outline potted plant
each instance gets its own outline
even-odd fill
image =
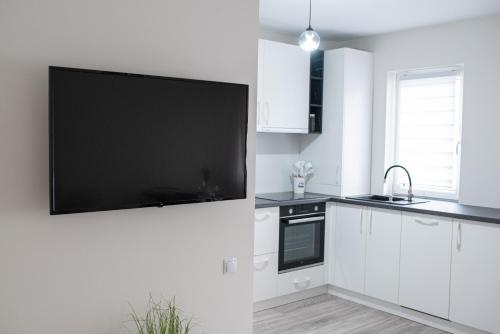
[[[136,334],[189,334],[191,329],[191,323],[192,319],[186,319],[183,315],[181,310],[175,305],[175,298],[169,301],[165,301],[162,299],[155,301],[152,296],[150,296],[147,309],[144,315],[139,315],[131,305],[132,312],[131,312],[130,316],[136,330]]]

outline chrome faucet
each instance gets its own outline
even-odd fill
[[[390,170],[397,167],[397,168],[401,168],[405,171],[407,175],[409,180],[408,199],[409,202],[412,202],[414,195],[413,196],[412,186],[412,182],[410,174],[406,168],[400,165],[392,165],[386,170],[384,178],[384,183],[386,182],[387,176]]]

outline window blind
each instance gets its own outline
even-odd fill
[[[458,69],[446,70],[432,72],[406,72],[398,76],[397,89],[397,121],[395,153],[396,161],[408,168],[412,176],[414,190],[417,194],[431,196],[437,194],[452,198],[458,194],[460,149],[462,87],[462,75]],[[406,175],[396,173],[395,191],[401,192],[409,186]]]

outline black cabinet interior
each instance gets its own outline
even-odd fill
[[[324,51],[319,50],[310,53],[310,84],[309,107],[309,133],[322,133],[322,122],[323,100],[323,83],[324,61]]]

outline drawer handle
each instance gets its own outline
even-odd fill
[[[263,270],[268,266],[269,262],[269,258],[266,258],[261,261],[254,262],[254,269],[259,271]]]
[[[294,284],[297,288],[302,289],[304,289],[310,286],[311,279],[312,278],[308,277],[301,281],[297,279],[294,280]]]
[[[422,225],[429,226],[438,226],[439,224],[439,222],[425,222],[419,219],[415,219],[415,222]]]
[[[255,215],[255,220],[260,222],[265,220],[269,218],[270,218],[271,214],[269,213],[264,213],[266,214],[259,215]]]

